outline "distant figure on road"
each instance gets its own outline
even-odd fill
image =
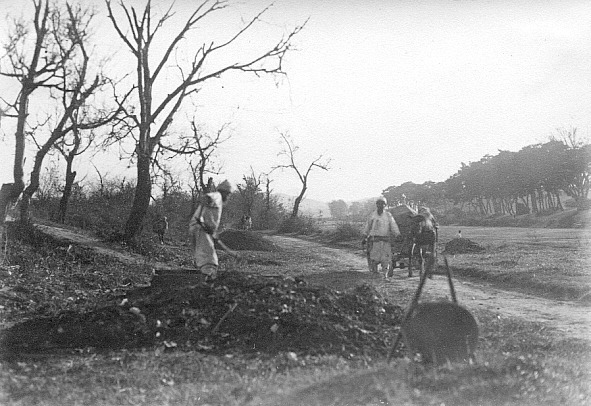
[[[155,232],[158,236],[159,242],[164,245],[164,238],[165,234],[169,227],[168,221],[166,216],[159,215],[156,218],[153,222],[152,226],[153,232]]]
[[[224,204],[233,190],[232,185],[226,180],[217,186],[217,191],[205,194],[192,217],[189,224],[189,231],[191,240],[191,244],[196,266],[199,272],[206,275],[207,279],[212,280],[217,277],[217,270],[219,264],[214,242],[217,236]]]
[[[248,215],[243,215],[241,219],[241,225],[242,229],[246,230],[250,230],[252,227],[252,220],[250,216]]]
[[[457,238],[461,239],[462,237],[462,233],[460,229],[458,232]]]
[[[385,197],[379,197],[376,202],[376,211],[373,212],[368,219],[364,231],[364,237],[362,241],[362,245],[367,245],[368,264],[370,272],[374,273],[378,273],[378,265],[381,265],[381,269],[387,277],[390,268],[392,259],[392,253],[391,240],[400,235],[399,229],[391,213],[384,210],[387,203]]]
[[[209,193],[217,191],[212,177],[209,177],[208,179],[207,188],[206,192]]]

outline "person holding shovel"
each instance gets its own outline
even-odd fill
[[[381,263],[381,269],[387,277],[390,265],[391,267],[392,253],[391,240],[400,235],[399,229],[391,213],[384,210],[387,204],[387,200],[383,197],[379,197],[376,202],[376,211],[373,212],[368,219],[364,231],[364,237],[361,244],[366,247],[369,269],[371,273],[378,273],[378,267]]]
[[[216,240],[230,255],[237,257],[237,255],[226,247],[222,242],[218,240],[218,227],[219,227],[224,204],[233,190],[232,184],[225,180],[217,186],[216,191],[205,194],[201,202],[192,217],[189,224],[189,231],[194,259],[198,271],[205,275],[207,280],[212,280],[216,279],[219,262],[215,247]]]

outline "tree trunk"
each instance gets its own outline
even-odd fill
[[[73,156],[72,159],[67,159],[66,177],[65,182],[64,190],[62,196],[60,200],[58,217],[58,221],[63,224],[65,221],[69,200],[71,196],[73,184],[76,176],[76,172],[72,170],[72,164]]]
[[[538,207],[537,205],[535,192],[531,192],[530,195],[531,195],[531,199],[532,211],[533,213],[537,213],[538,211]]]
[[[558,190],[555,194],[556,197],[557,207],[559,210],[564,211],[564,208],[561,202],[560,196],[560,192]]]
[[[138,154],[137,171],[137,183],[135,191],[134,199],[130,214],[125,225],[124,236],[125,241],[129,243],[133,242],[141,229],[143,221],[147,212],[149,206],[151,194],[151,187],[152,185],[150,171],[150,155]]]
[[[11,190],[10,200],[16,201],[24,189],[24,171],[23,167],[24,163],[25,137],[25,125],[28,114],[28,98],[30,93],[24,84],[23,85],[22,95],[19,99],[17,125],[15,135],[15,152],[13,172],[14,181],[14,185]]]
[[[298,197],[297,196],[294,202],[294,206],[292,211],[291,218],[295,218],[298,217],[299,207],[307,189],[308,188],[304,185]]]
[[[484,198],[480,197],[478,199],[478,205],[481,215],[487,215],[487,212],[486,207],[484,204],[483,199]]]
[[[22,198],[20,208],[20,213],[21,221],[28,222],[30,214],[29,211],[30,205],[30,201],[35,192],[38,190],[39,186],[40,173],[42,166],[43,161],[50,148],[51,143],[46,143],[37,153],[35,159],[33,169],[31,173],[30,182],[28,186],[24,190],[22,194]]]
[[[508,214],[512,215],[513,216],[515,215],[516,209],[517,198],[513,198],[513,199],[507,201],[507,208]]]
[[[552,193],[548,192],[546,192],[549,207],[553,209],[555,208],[555,204]]]

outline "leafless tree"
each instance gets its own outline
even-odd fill
[[[1,75],[17,80],[20,84],[20,90],[14,101],[1,100],[7,107],[2,109],[5,116],[17,119],[15,134],[15,153],[13,170],[14,184],[11,191],[10,200],[16,200],[24,189],[24,172],[25,146],[27,127],[27,120],[29,113],[29,102],[32,95],[37,89],[55,87],[59,82],[59,73],[66,61],[62,59],[50,33],[51,11],[49,0],[33,0],[34,16],[31,22],[21,19],[14,19],[11,23],[8,40],[4,45],[4,54],[0,68]]]
[[[297,175],[301,183],[301,189],[299,195],[296,197],[291,215],[292,218],[296,218],[298,215],[300,205],[308,188],[309,175],[313,168],[318,168],[327,171],[329,170],[330,158],[325,158],[322,154],[317,157],[307,166],[298,166],[296,163],[296,153],[299,148],[294,143],[287,133],[280,133],[281,137],[285,145],[283,150],[279,154],[287,159],[288,163],[280,165],[274,166],[272,170],[281,169],[292,169]]]
[[[188,164],[191,170],[192,178],[192,184],[190,185],[192,197],[192,212],[197,206],[199,198],[203,193],[212,192],[215,187],[213,184],[213,179],[208,175],[218,175],[222,169],[214,164],[214,156],[220,144],[227,140],[230,137],[223,135],[228,124],[223,124],[213,137],[208,134],[201,131],[194,119],[191,121],[192,139],[188,139],[182,136],[179,138],[182,143],[182,148],[165,148],[169,152],[189,157]],[[206,183],[206,177],[209,177]]]
[[[135,138],[135,157],[137,161],[137,186],[131,211],[124,230],[125,239],[129,241],[134,239],[146,214],[150,199],[152,186],[150,169],[156,147],[162,144],[174,117],[187,97],[199,91],[199,86],[210,79],[217,78],[230,71],[250,72],[257,75],[266,74],[285,74],[282,64],[284,56],[291,47],[292,39],[304,26],[298,26],[281,38],[271,47],[258,52],[255,56],[238,58],[234,62],[215,68],[208,68],[206,62],[229,49],[231,45],[237,43],[262,17],[268,7],[247,22],[226,40],[217,43],[213,41],[197,46],[192,54],[184,54],[192,60],[185,66],[180,66],[180,61],[171,62],[172,56],[182,52],[181,43],[188,33],[207,17],[228,7],[227,2],[222,0],[206,0],[200,3],[177,30],[175,35],[167,41],[157,35],[173,16],[172,6],[157,20],[153,21],[151,1],[147,2],[143,10],[139,10],[120,1],[119,6],[124,15],[117,17],[110,0],[105,0],[108,10],[108,15],[118,35],[131,52],[136,62],[138,107],[139,115],[135,114],[131,115],[135,129],[130,135]],[[162,73],[169,64],[176,64],[180,75],[176,85],[169,77],[166,84],[170,91],[160,100],[155,100],[154,88],[159,79],[164,80]],[[156,60],[150,53],[155,41],[167,44],[163,53]]]
[[[54,146],[64,158],[66,162],[66,167],[65,184],[59,206],[58,221],[63,224],[66,218],[67,210],[77,173],[73,168],[74,164],[74,159],[88,150],[92,144],[94,138],[94,134],[91,130],[89,137],[83,137],[77,126],[78,118],[73,119],[73,127],[70,136],[64,137],[60,140],[56,142]]]
[[[589,144],[589,138],[581,136],[576,127],[573,127],[569,129],[563,128],[558,128],[556,131],[556,135],[552,135],[548,138],[552,141],[559,141],[563,143],[570,149],[578,149],[583,147]]]
[[[153,179],[160,192],[159,197],[152,196],[153,201],[162,206],[173,194],[182,193],[183,187],[182,175],[179,170],[175,170],[172,166],[165,165],[160,162],[159,169],[155,174]]]
[[[175,155],[183,155],[189,158],[189,163],[192,173],[194,186],[199,192],[208,191],[208,185],[205,180],[206,176],[219,174],[221,168],[216,167],[214,163],[214,157],[220,145],[230,138],[224,134],[228,124],[224,124],[219,128],[214,136],[212,136],[202,131],[193,119],[190,124],[192,132],[191,137],[180,136],[179,140],[182,145],[180,148],[164,147],[163,149]]]
[[[90,55],[87,51],[90,32],[90,27],[94,14],[91,10],[80,6],[74,7],[66,3],[66,9],[64,14],[57,8],[53,10],[50,16],[50,33],[57,48],[57,56],[62,62],[54,77],[55,84],[50,88],[51,98],[58,102],[58,112],[51,122],[51,128],[49,136],[44,142],[39,142],[36,136],[31,135],[39,148],[36,154],[29,185],[23,191],[20,209],[21,220],[28,220],[29,201],[39,186],[39,174],[45,157],[59,140],[63,139],[69,133],[81,130],[91,130],[103,126],[112,121],[123,111],[123,100],[113,109],[97,109],[90,105],[89,101],[108,81],[98,73],[90,82]]]
[[[270,218],[272,206],[272,203],[276,203],[276,197],[274,202],[273,199],[272,195],[273,189],[271,189],[271,183],[273,182],[269,176],[269,174],[265,174],[265,181],[264,204],[264,228],[268,228],[270,224]]]

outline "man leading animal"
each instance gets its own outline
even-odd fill
[[[387,277],[391,266],[392,258],[392,251],[391,240],[400,235],[399,229],[391,213],[385,210],[388,201],[383,197],[379,197],[376,202],[376,210],[369,216],[364,231],[364,237],[361,245],[366,246],[366,250],[368,258],[368,264],[370,272],[377,273],[379,265]]]

